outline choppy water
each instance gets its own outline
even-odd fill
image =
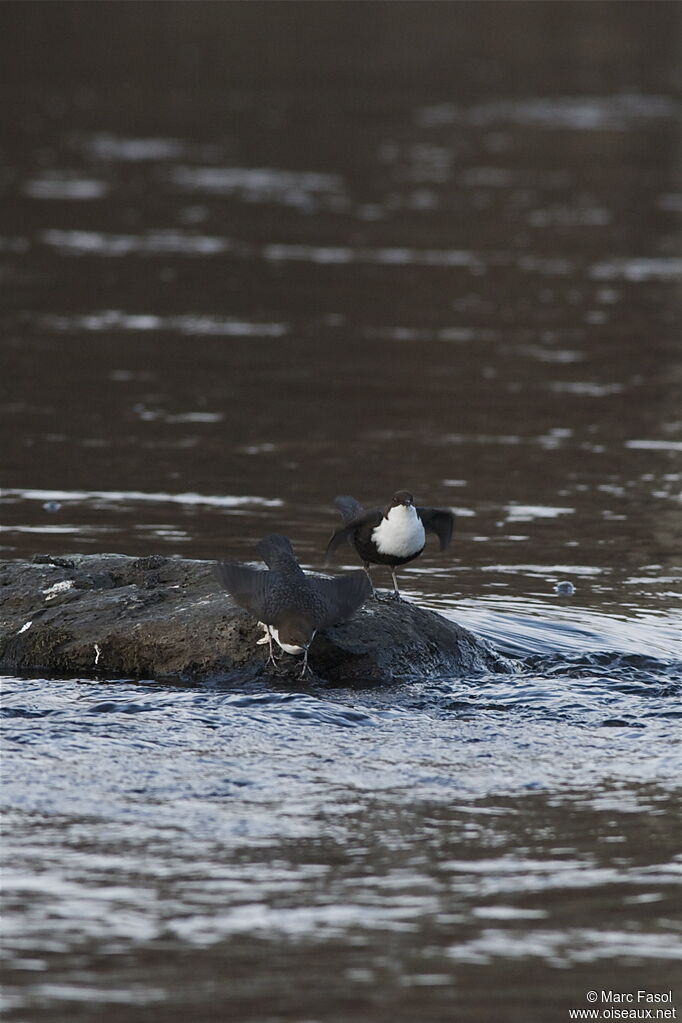
[[[252,558],[255,541],[273,529],[290,535],[305,565],[319,569],[339,491],[379,503],[400,486],[459,513],[454,546],[443,556],[432,549],[400,574],[406,595],[485,636],[517,662],[513,674],[355,690],[258,684],[191,689],[128,680],[4,679],[5,1016],[14,1023],[178,1021],[564,1021],[593,988],[668,990],[679,985],[680,610],[680,285],[679,8],[672,4],[513,4],[361,5],[306,5],[215,5],[108,5],[65,22],[66,5],[27,5],[3,26],[9,47],[0,74],[15,118],[3,127],[0,256],[3,373],[0,556],[110,551]],[[360,23],[373,59],[356,50]],[[195,77],[200,53],[209,54],[202,81]]]

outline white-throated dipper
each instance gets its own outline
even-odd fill
[[[317,630],[332,626],[350,617],[373,591],[365,573],[359,571],[332,579],[305,574],[299,565],[289,540],[284,535],[270,534],[258,543],[256,549],[268,567],[268,571],[233,562],[218,562],[218,576],[237,604],[254,614],[265,631],[265,636],[257,643],[269,643],[269,661],[276,666],[272,642],[273,638],[282,650],[290,654],[304,654],[300,678],[306,674],[309,647]]]
[[[370,564],[390,565],[395,596],[400,597],[395,572],[396,567],[410,562],[421,554],[425,545],[425,531],[431,531],[439,537],[441,551],[445,549],[451,540],[454,524],[454,515],[451,510],[415,506],[413,497],[408,491],[399,490],[394,495],[389,505],[383,509],[377,508],[365,510],[361,504],[350,496],[335,497],[334,502],[341,512],[345,524],[334,533],[327,547],[327,557],[344,542],[351,542],[362,559],[365,571],[370,579]]]

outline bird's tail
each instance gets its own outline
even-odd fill
[[[286,536],[279,534],[270,534],[265,537],[256,545],[256,549],[263,560],[270,569],[277,570],[290,570],[294,568],[301,570],[290,542]]]

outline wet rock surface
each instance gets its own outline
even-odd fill
[[[235,606],[216,580],[213,562],[155,556],[139,558],[107,554],[58,556],[38,555],[31,561],[0,562],[0,667],[4,672],[58,674],[199,681],[265,675],[284,681],[298,677],[301,659],[283,654],[276,671],[267,661],[267,645],[256,645],[263,632],[248,614]],[[504,671],[509,663],[475,635],[435,613],[404,601],[385,597],[369,601],[353,619],[316,636],[309,657],[310,668],[317,678],[339,684],[373,684],[440,674],[462,675],[487,670]]]

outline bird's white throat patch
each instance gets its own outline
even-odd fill
[[[270,632],[272,636],[283,651],[289,654],[301,654],[305,652],[305,647],[296,645],[287,644],[280,639],[278,631],[274,626],[270,626]]]
[[[264,631],[263,637],[256,641],[257,645],[265,644],[269,642],[269,636],[272,637],[283,651],[289,654],[296,655],[304,653],[306,648],[302,646],[287,644],[280,639],[278,630],[274,626],[270,626],[263,622],[259,621],[258,625],[262,627]],[[315,629],[311,637],[311,643],[315,633]]]
[[[391,508],[388,514],[372,532],[372,539],[380,554],[398,557],[409,557],[417,553],[425,546],[425,530],[414,506],[397,505]]]

